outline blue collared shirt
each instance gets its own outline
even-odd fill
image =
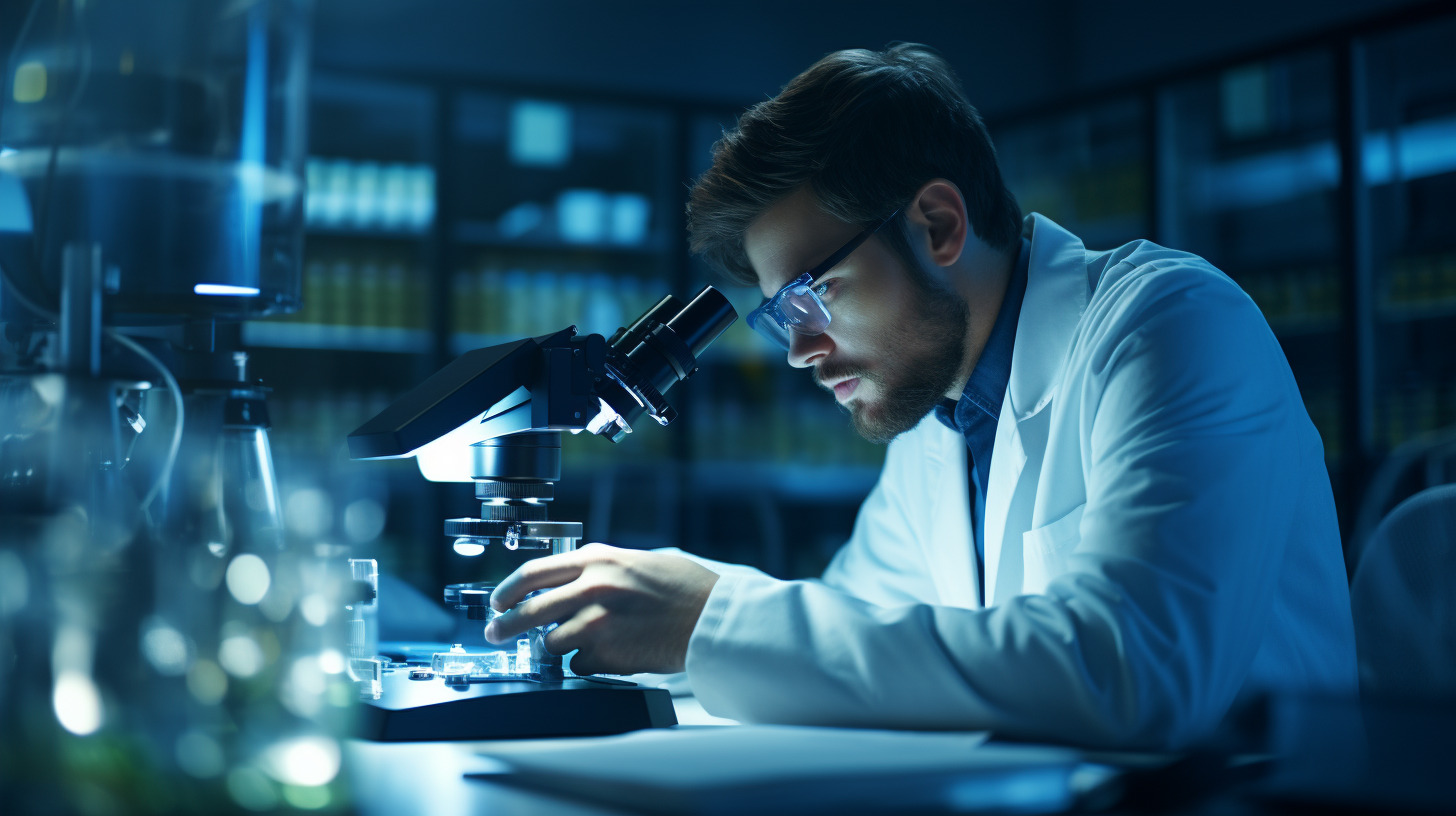
[[[961,433],[967,443],[971,486],[971,519],[984,599],[984,519],[985,495],[999,414],[1009,382],[1015,337],[1028,277],[1030,241],[1023,238],[1008,286],[986,345],[958,401],[944,400],[934,410],[936,417],[948,427]]]

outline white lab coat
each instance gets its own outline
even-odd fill
[[[922,729],[992,729],[1007,735],[1091,745],[1160,748],[1184,744],[1213,728],[1240,694],[1274,689],[1355,692],[1356,676],[1351,617],[1338,528],[1320,439],[1307,415],[1281,348],[1255,305],[1230,279],[1198,257],[1139,241],[1108,252],[1088,252],[1075,236],[1035,213],[1024,221],[1032,251],[1008,388],[999,419],[985,504],[985,599],[980,598],[970,521],[965,441],[931,416],[890,444],[879,481],[861,509],[851,538],[819,581],[784,581],[739,569],[722,571],[692,635],[685,663],[691,687],[708,713],[746,721]]]

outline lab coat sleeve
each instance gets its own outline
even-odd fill
[[[1218,722],[1239,688],[1258,646],[1291,518],[1288,503],[1309,452],[1291,441],[1298,395],[1277,343],[1251,301],[1217,273],[1194,270],[1172,291],[1133,279],[1088,310],[1103,309],[1075,339],[1072,359],[1092,367],[1078,381],[1077,416],[1064,418],[1082,446],[1088,499],[1065,568],[1041,593],[1019,595],[988,609],[876,604],[822,584],[742,576],[724,577],[714,588],[691,639],[686,662],[697,696],[709,713],[749,721],[923,729],[991,729],[1005,735],[1099,746],[1162,748],[1184,744]]]
[[[678,556],[691,561],[721,576],[726,575],[737,575],[767,577],[767,574],[756,568],[751,566],[719,561],[684,551],[677,547],[655,548],[653,552],[661,554]]]

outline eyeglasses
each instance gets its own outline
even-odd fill
[[[821,276],[842,262],[865,241],[901,214],[899,209],[876,225],[862,231],[822,262],[788,283],[747,315],[747,325],[782,349],[789,350],[791,332],[809,336],[821,335],[829,326],[831,316],[813,284]]]

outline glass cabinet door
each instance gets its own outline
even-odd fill
[[[1369,99],[1364,155],[1370,202],[1376,321],[1374,431],[1376,453],[1384,453],[1432,431],[1456,425],[1456,63],[1451,60],[1452,43],[1456,41],[1456,20],[1451,19],[1374,39],[1367,52]]]

